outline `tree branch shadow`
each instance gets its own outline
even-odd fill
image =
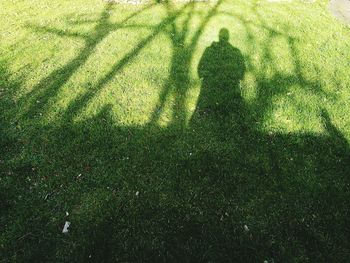
[[[24,104],[25,111],[24,118],[29,118],[44,110],[50,99],[54,98],[59,92],[61,88],[71,77],[88,59],[92,55],[95,50],[95,47],[105,39],[111,32],[125,27],[130,28],[136,28],[142,25],[124,25],[131,19],[154,6],[155,5],[149,5],[130,15],[124,19],[121,23],[116,24],[112,24],[108,21],[114,5],[106,5],[106,6],[92,32],[88,34],[72,33],[57,29],[44,27],[33,25],[28,25],[28,27],[37,32],[48,33],[54,34],[63,37],[70,37],[82,39],[84,40],[85,44],[83,48],[78,55],[62,67],[55,70],[31,89],[33,90],[27,94],[20,102]],[[124,58],[124,63],[133,56],[129,55],[128,59]],[[35,102],[40,101],[40,106]]]

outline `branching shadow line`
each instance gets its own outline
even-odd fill
[[[148,125],[152,126],[156,125],[163,111],[167,100],[173,91],[175,94],[175,100],[172,113],[173,113],[173,118],[172,125],[185,126],[187,110],[185,103],[186,97],[189,87],[189,67],[193,57],[193,55],[199,39],[205,28],[213,16],[215,16],[219,7],[223,1],[219,0],[209,11],[195,32],[188,44],[186,44],[186,38],[189,30],[189,26],[193,13],[192,14],[194,4],[190,7],[192,7],[182,25],[182,29],[178,29],[175,23],[171,24],[171,29],[169,33],[169,37],[173,47],[173,51],[170,68],[170,74],[159,96],[159,101],[152,113],[148,123]],[[170,8],[168,8],[168,12],[170,12]]]
[[[139,42],[134,48],[112,67],[110,71],[102,78],[98,82],[94,87],[88,90],[85,94],[74,101],[69,105],[62,119],[65,121],[71,121],[73,117],[79,113],[89,101],[95,97],[112,78],[123,68],[127,65],[129,61],[136,57],[144,47],[148,45],[157,35],[165,30],[167,26],[171,24],[186,8],[190,4],[186,4],[179,10],[178,10],[169,16],[156,26],[152,33],[148,36]]]
[[[152,8],[155,4],[152,4],[131,14],[122,21],[118,25],[110,24],[109,19],[111,10],[113,9],[112,5],[107,5],[102,13],[97,25],[95,26],[94,30],[90,35],[71,33],[56,29],[51,29],[44,27],[31,26],[35,30],[39,30],[42,32],[58,34],[59,36],[76,37],[84,39],[85,43],[84,47],[75,58],[74,58],[64,66],[53,71],[50,75],[43,79],[36,85],[32,89],[32,90],[21,99],[19,103],[24,103],[27,105],[27,109],[22,117],[30,117],[47,106],[49,100],[56,96],[61,88],[82,65],[86,62],[93,52],[95,47],[112,31],[120,28],[131,19],[148,9]],[[36,102],[40,102],[39,106]]]
[[[257,113],[257,121],[259,122],[271,112],[271,102],[275,96],[278,96],[287,93],[288,87],[292,87],[291,83],[301,83],[304,89],[324,95],[331,95],[322,91],[318,82],[309,80],[304,77],[301,68],[300,56],[299,55],[295,43],[299,40],[289,35],[287,29],[282,30],[277,30],[269,26],[260,13],[256,4],[252,8],[252,13],[256,15],[257,17],[256,21],[248,20],[236,13],[224,11],[220,11],[219,15],[231,16],[241,22],[244,27],[251,42],[258,42],[254,36],[251,26],[257,27],[266,30],[268,37],[262,49],[262,56],[264,59],[258,69],[251,59],[256,52],[252,47],[249,52],[245,57],[246,62],[249,70],[256,77],[257,87],[258,87],[255,102],[251,105],[251,110]],[[287,41],[290,54],[293,60],[294,72],[290,74],[281,73],[274,65],[271,50],[271,44],[276,37],[282,37]],[[268,77],[266,69],[269,68],[273,68],[274,76]],[[278,83],[280,88],[270,89],[271,83]]]

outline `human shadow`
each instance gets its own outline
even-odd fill
[[[242,106],[242,98],[240,94],[239,82],[243,77],[246,69],[245,68],[244,59],[240,50],[232,46],[229,42],[229,32],[226,28],[222,28],[219,33],[219,42],[213,42],[204,52],[200,60],[198,67],[198,75],[203,81],[197,105],[197,111],[199,115],[210,114],[214,114],[219,119],[224,118],[235,111],[239,111]]]
[[[230,37],[229,30],[223,27],[218,34],[219,41],[214,41],[210,46],[206,48],[199,62],[197,71],[202,83],[195,111],[191,119],[190,126],[210,126],[205,128],[215,132],[214,136],[225,140],[230,137],[232,132],[241,133],[248,133],[250,126],[247,119],[249,115],[247,106],[241,95],[240,81],[243,79],[246,69],[243,54],[239,49],[231,45],[229,41]]]

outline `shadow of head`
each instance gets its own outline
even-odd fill
[[[229,42],[230,35],[229,34],[229,30],[226,28],[222,28],[219,32],[219,42]]]

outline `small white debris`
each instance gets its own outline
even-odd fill
[[[67,212],[65,212],[66,216],[69,216],[69,212],[65,211]]]
[[[135,195],[138,196],[139,195],[139,191],[136,191]]]
[[[249,227],[246,225],[244,225],[244,228],[245,232],[249,232]]]
[[[64,232],[64,234],[68,233],[68,229],[71,223],[68,221],[66,221],[62,231],[63,234]]]

